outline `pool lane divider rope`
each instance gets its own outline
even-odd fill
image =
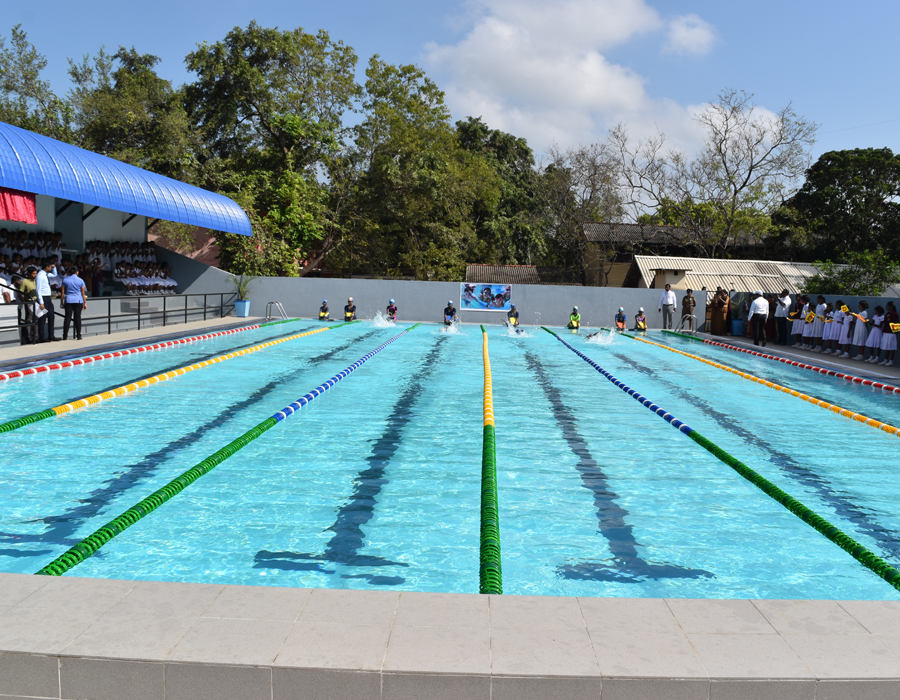
[[[900,428],[882,422],[864,415],[795,390],[717,362],[658,343],[626,333],[621,333],[621,335],[698,361],[736,375],[753,382],[760,384],[803,400],[815,405],[895,436],[900,435]]]
[[[744,353],[784,363],[796,367],[813,371],[828,376],[833,376],[853,383],[871,387],[894,393],[900,394],[900,388],[880,382],[859,377],[796,361],[786,358],[723,343],[663,329],[663,333],[689,339],[706,344]]]
[[[483,405],[483,432],[480,540],[479,593],[484,594],[502,594],[502,577],[496,461],[496,443],[492,386],[492,378],[488,346],[488,337],[483,325],[481,325],[483,337],[482,347],[484,370]]]
[[[288,319],[273,322],[248,326],[212,333],[127,349],[55,363],[38,367],[32,367],[0,374],[0,381],[43,373],[49,371],[75,367],[100,361],[139,353],[168,348],[189,343],[266,327],[300,320],[302,319]]]
[[[900,572],[876,554],[813,511],[801,502],[701,434],[619,380],[590,358],[576,349],[552,331],[542,327],[616,386],[690,438],[763,492],[849,554],[861,564],[879,576],[896,589],[900,591]]]
[[[237,357],[250,354],[283,343],[354,323],[359,323],[359,321],[351,321],[277,339],[180,368],[87,397],[0,424],[0,434],[8,433],[31,424],[56,416],[72,412],[81,408],[126,394],[181,375]]]
[[[41,569],[35,574],[60,576],[91,556],[112,539],[137,522],[154,511],[194,482],[272,428],[330,389],[388,346],[421,324],[417,323],[379,346],[299,399],[251,429],[136,504],[87,537]]]

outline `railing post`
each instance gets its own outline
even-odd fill
[[[206,321],[207,319],[207,296],[208,295],[204,294],[203,313],[203,320]]]
[[[185,318],[184,323],[187,324],[188,322],[188,296],[186,295],[185,294],[183,298],[184,300],[185,313],[184,318]]]
[[[166,297],[167,296],[163,295],[163,327],[167,326],[166,325]]]
[[[137,330],[141,330],[141,298],[137,297],[138,302],[137,321]]]
[[[108,300],[108,335],[111,335],[111,303],[112,299],[111,296]]]

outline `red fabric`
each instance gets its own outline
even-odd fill
[[[35,194],[6,188],[0,187],[0,220],[16,221],[34,225],[38,223],[37,219]]]

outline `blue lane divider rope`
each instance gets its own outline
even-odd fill
[[[296,401],[290,404],[272,416],[277,422],[281,422],[304,406],[348,376],[374,356],[404,335],[421,324],[417,323],[395,336],[365,355],[341,372],[335,375]]]
[[[542,327],[614,384],[675,427],[774,500],[849,554],[861,564],[879,576],[896,589],[900,591],[900,571],[785,491],[683,422],[677,419],[669,413],[616,378],[587,356],[576,349],[551,330]]]

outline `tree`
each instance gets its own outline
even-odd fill
[[[28,130],[67,142],[72,141],[72,110],[65,100],[58,98],[52,91],[49,83],[40,76],[47,65],[47,60],[27,41],[27,35],[18,24],[12,28],[9,48],[4,39],[0,37],[0,120]]]
[[[499,186],[499,197],[474,203],[473,220],[479,245],[474,258],[483,263],[500,264],[530,264],[545,254],[544,224],[540,202],[536,196],[537,176],[533,154],[525,139],[497,130],[492,130],[479,118],[470,118],[456,122],[457,137],[461,148],[483,159],[497,177]]]
[[[705,131],[705,144],[693,160],[679,150],[666,150],[666,136],[662,133],[631,146],[625,126],[620,124],[611,133],[609,142],[617,155],[619,175],[625,204],[635,218],[665,207],[668,219],[692,231],[694,245],[703,256],[716,257],[726,254],[730,248],[749,239],[761,239],[769,234],[770,215],[796,188],[810,161],[809,148],[813,145],[817,125],[797,116],[790,104],[771,116],[757,109],[752,102],[752,96],[742,91],[726,90],[695,119]]]
[[[85,56],[79,64],[70,60],[69,74],[74,84],[69,100],[74,110],[79,146],[153,172],[184,181],[194,180],[193,168],[198,144],[184,108],[182,93],[156,73],[157,57],[121,47],[111,57],[102,48],[93,59]]]
[[[460,148],[442,92],[418,66],[388,64],[375,55],[367,65],[362,122],[354,128],[354,144],[346,155],[344,174],[346,186],[353,191],[353,214],[356,222],[353,244],[342,255],[355,254],[367,260],[374,275],[397,275],[408,269],[419,279],[460,279],[476,243],[473,215],[475,202],[495,202],[499,195],[498,180],[484,159]]]
[[[220,43],[202,45],[186,57],[187,66],[198,78],[185,88],[188,113],[201,133],[205,147],[200,158],[202,176],[211,187],[240,201],[256,226],[264,227],[263,237],[268,241],[279,241],[293,251],[293,263],[286,267],[282,245],[262,246],[263,256],[272,248],[271,269],[288,274],[304,274],[313,267],[307,260],[319,260],[341,242],[336,214],[332,211],[329,184],[321,179],[337,156],[346,130],[341,120],[360,92],[355,79],[356,55],[350,47],[332,41],[327,33],[308,34],[300,28],[288,31],[264,28],[252,21],[245,30],[236,26]],[[225,235],[219,245],[236,246],[242,255],[227,256],[237,263],[251,254]]]
[[[616,180],[616,156],[606,143],[563,150],[553,145],[549,151],[549,162],[541,166],[535,192],[546,215],[548,256],[550,261],[579,275],[582,283],[587,283],[587,255],[588,243],[584,233],[584,224],[592,222],[619,221],[623,213]],[[601,273],[608,273],[604,265],[610,253],[601,251]]]
[[[807,172],[806,182],[775,216],[776,223],[783,227],[785,243],[797,257],[811,259],[834,256],[841,262],[854,251],[881,249],[894,259],[900,259],[900,157],[885,147],[826,152]]]
[[[900,282],[900,265],[883,251],[866,251],[852,251],[846,254],[846,265],[840,265],[828,260],[814,263],[819,272],[806,280],[802,290],[806,294],[838,294],[856,296],[882,296],[888,287]]]

